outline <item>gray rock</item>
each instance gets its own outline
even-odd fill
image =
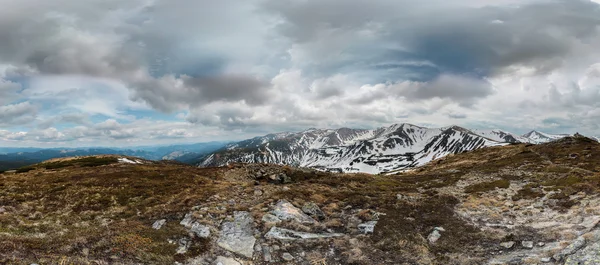
[[[217,245],[232,252],[251,258],[254,250],[254,246],[256,239],[253,235],[254,226],[253,225],[254,220],[249,212],[237,211],[234,214],[234,222],[223,222],[221,235],[217,241]]]
[[[189,230],[194,233],[199,237],[202,238],[208,238],[210,235],[210,228],[197,222],[194,222]]]
[[[440,237],[441,239],[441,233],[439,232],[445,232],[445,229],[442,227],[435,227],[433,231],[428,235],[428,240],[430,244],[433,244],[439,240]]]
[[[565,259],[565,265],[596,264],[600,264],[600,245],[599,241],[589,245],[572,254]]]
[[[377,223],[377,221],[371,221],[357,225],[360,232],[366,234],[375,232],[374,231],[375,227]]]
[[[566,256],[574,254],[574,253],[585,246],[586,242],[584,237],[580,236],[568,246],[564,249],[558,253],[553,256],[553,258],[557,261],[562,261]]]
[[[545,246],[545,242],[538,242],[537,245],[539,247],[544,247]]]
[[[268,178],[272,181],[277,183],[281,183],[285,184],[290,183],[292,182],[291,178],[284,173],[280,173],[278,174],[270,174]]]
[[[283,252],[282,258],[287,261],[291,261],[295,259],[294,258],[290,253],[285,252],[284,254]]]
[[[216,265],[241,265],[241,263],[236,260],[235,259],[221,256],[218,256],[214,263]]]
[[[183,254],[187,252],[190,246],[190,242],[191,243],[188,239],[185,238],[181,238],[178,243],[179,245],[176,251],[177,254]]]
[[[428,236],[428,240],[430,244],[434,244],[441,236],[441,235],[438,230],[433,230]]]
[[[166,219],[160,219],[162,220],[158,220],[153,223],[152,228],[158,230],[162,228],[162,226],[166,223]]]
[[[263,191],[259,189],[255,189],[254,191],[254,195],[257,196],[261,196],[263,193]]]
[[[302,211],[307,214],[319,220],[323,220],[325,219],[325,215],[324,213],[319,207],[316,203],[312,202],[307,202],[309,203],[304,204],[302,208]]]
[[[504,242],[500,243],[500,247],[501,246],[506,249],[511,249],[515,244],[515,242],[513,241],[507,241],[509,242]]]
[[[266,262],[270,262],[272,261],[271,248],[268,246],[263,246],[262,250],[263,254],[263,260]]]
[[[184,218],[180,223],[180,225],[182,225],[187,228],[191,228],[192,225],[194,221],[193,217],[191,212],[189,213],[187,213]]]
[[[543,263],[549,263],[553,260],[549,257],[543,257],[545,258],[541,258],[540,261]]]
[[[522,241],[521,243],[522,247],[529,249],[532,249],[534,246],[534,242],[530,241]]]
[[[293,182],[292,181],[292,180],[288,175],[284,173],[280,173],[279,176],[279,180],[280,178],[281,183],[285,184]]]
[[[265,238],[270,239],[288,240],[311,239],[338,237],[344,236],[344,234],[338,233],[324,233],[320,234],[300,232],[282,228],[272,227],[269,231],[265,236]]]
[[[280,219],[276,216],[267,213],[263,215],[262,220],[265,224],[266,223],[276,224],[281,222],[281,219]]]
[[[275,209],[271,212],[280,219],[285,221],[289,220],[293,220],[302,223],[315,223],[316,221],[312,218],[304,213],[299,209],[290,203],[285,200],[280,200],[275,207]]]

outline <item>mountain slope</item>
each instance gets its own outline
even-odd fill
[[[538,145],[518,144],[484,148],[439,159],[415,170],[380,176],[364,174],[339,174],[284,166],[260,164],[239,164],[218,168],[199,168],[168,161],[157,162],[117,156],[57,159],[33,166],[26,172],[0,174],[0,264],[256,264],[354,264],[358,265],[417,264],[441,265],[456,264],[596,264],[600,257],[600,144],[588,138],[576,136]],[[460,134],[449,126],[447,137],[438,137],[435,143],[449,141]],[[405,128],[399,132],[413,130],[428,134],[430,129]],[[391,132],[382,129],[380,137]]]
[[[562,134],[550,134],[541,132],[534,130],[522,136],[527,139],[528,139],[530,143],[534,143],[537,144],[541,143],[545,143],[559,139],[570,135]]]
[[[334,130],[318,130],[314,129],[296,133],[288,133],[272,134],[262,137],[258,137],[230,145],[224,149],[214,153],[199,163],[200,167],[219,166],[225,165],[231,162],[285,164],[295,166],[317,168],[324,171],[376,173],[389,172],[417,167],[430,161],[447,155],[460,153],[484,147],[502,145],[519,142],[529,142],[518,136],[500,131],[483,132],[479,134],[461,127],[455,126],[440,128],[428,128],[407,124],[396,124],[389,127],[385,127],[373,130],[358,130],[345,128]]]

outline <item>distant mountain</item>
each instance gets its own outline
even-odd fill
[[[203,159],[198,165],[202,167],[215,166],[222,166],[232,162],[285,164],[293,166],[316,168],[325,171],[379,173],[391,172],[408,169],[423,165],[432,160],[451,154],[456,154],[484,147],[504,145],[514,143],[542,143],[562,138],[567,135],[553,135],[535,131],[522,136],[499,130],[471,130],[457,126],[453,126],[441,128],[428,128],[407,124],[397,124],[373,130],[343,128],[339,129],[312,129],[296,133],[289,132],[266,135],[231,144]]]
[[[531,143],[539,144],[540,143],[544,143],[559,139],[570,135],[566,134],[548,134],[534,130],[530,132],[523,135],[523,137],[528,139]]]
[[[205,156],[224,147],[227,144],[223,142],[210,142],[203,143],[163,146],[130,147],[129,149],[119,148],[54,148],[50,149],[30,148],[1,148],[5,153],[0,154],[0,170],[14,169],[19,167],[38,163],[49,159],[65,157],[110,154],[131,156],[138,157],[150,160],[175,160],[180,162],[194,164]]]

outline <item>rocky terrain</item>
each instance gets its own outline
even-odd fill
[[[539,264],[597,264],[600,259],[600,193],[600,143],[578,135],[543,144],[518,144],[490,147],[445,157],[413,170],[391,175],[325,173],[311,169],[265,164],[231,164],[227,167],[199,168],[171,162],[155,162],[129,157],[101,156],[53,160],[0,175],[0,264],[219,264],[223,265],[254,264]]]
[[[271,134],[262,137],[258,137],[232,144],[206,157],[198,165],[202,167],[213,166],[223,166],[233,162],[256,163],[267,163],[307,167],[329,172],[387,174],[424,165],[432,160],[451,154],[456,154],[486,147],[518,143],[533,143],[537,144],[559,139],[568,135],[555,135],[532,131],[522,136],[500,130],[471,130],[457,126],[438,128],[427,128],[404,123],[393,125],[372,130],[365,130],[344,128],[333,130],[311,129],[302,132]]]

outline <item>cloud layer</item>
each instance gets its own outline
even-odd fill
[[[409,122],[429,126],[442,126],[454,123],[475,128],[499,127],[518,132],[535,129],[557,132],[578,132],[599,135],[600,68],[600,4],[586,0],[407,1],[374,0],[367,3],[357,0],[256,0],[240,1],[144,0],[120,1],[115,0],[59,1],[28,0],[16,1],[0,0],[0,94],[0,145],[53,145],[126,144],[233,139],[274,131],[303,129],[309,127],[373,127],[399,122]]]

